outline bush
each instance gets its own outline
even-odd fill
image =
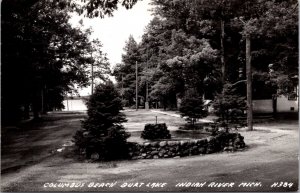
[[[193,124],[195,125],[190,124],[186,124],[180,127],[179,128],[179,129],[184,130],[203,130],[204,126],[203,124]]]
[[[187,96],[183,99],[180,107],[179,110],[182,117],[187,116],[187,121],[193,125],[195,124],[196,120],[196,119],[206,117],[208,114],[207,110],[204,107],[204,103],[202,97],[201,97],[194,95],[190,95],[192,96]]]
[[[90,98],[87,102],[88,112],[87,110],[88,116],[82,123],[82,129],[78,130],[74,136],[74,140],[76,145],[82,154],[85,154],[86,158],[90,158],[93,154],[102,159],[108,160],[113,159],[123,158],[127,156],[126,140],[130,135],[126,132],[124,127],[120,124],[126,121],[124,114],[119,111],[122,110],[122,103],[118,93],[111,82],[105,84],[101,84],[95,88],[95,92]]]
[[[241,94],[237,88],[234,88],[231,84],[227,84],[225,85],[224,86],[224,92],[220,94],[217,95],[213,103],[214,108],[216,111],[216,116],[217,114],[220,118],[219,122],[234,123],[241,124],[242,126],[244,120],[242,119],[245,115],[244,112],[247,108],[246,109],[246,104],[245,97],[240,95]]]
[[[170,139],[171,137],[170,131],[167,128],[166,124],[164,123],[160,124],[146,124],[144,129],[141,135],[141,138],[146,139],[152,139],[150,140],[157,139]]]

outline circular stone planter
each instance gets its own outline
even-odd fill
[[[128,142],[129,150],[129,154],[132,159],[147,159],[170,158],[175,158],[187,156],[205,154],[217,152],[222,151],[233,151],[239,149],[245,148],[244,138],[238,133],[220,133],[215,136],[211,136],[200,139],[175,139],[155,141],[139,142]]]

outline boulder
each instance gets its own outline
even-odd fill
[[[163,141],[158,144],[160,145],[158,146],[163,147],[167,145],[167,142],[165,141]]]

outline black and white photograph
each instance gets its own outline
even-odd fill
[[[299,188],[299,11],[298,0],[1,0],[1,192],[296,192]]]

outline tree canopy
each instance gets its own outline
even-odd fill
[[[28,118],[28,113],[31,107],[37,118],[39,111],[46,111],[63,108],[62,102],[66,93],[72,90],[74,84],[81,86],[87,86],[89,83],[88,72],[90,64],[96,60],[100,68],[107,71],[101,73],[107,73],[108,64],[102,52],[100,43],[95,47],[98,51],[98,56],[92,58],[90,54],[93,50],[93,45],[89,40],[89,31],[83,31],[79,28],[74,28],[68,23],[69,17],[67,8],[63,8],[55,1],[51,1],[41,0],[22,10],[15,1],[4,1],[2,4],[2,95],[2,107],[4,112],[2,118],[3,122],[13,122],[21,118],[21,113],[26,113]]]
[[[239,1],[218,1],[196,0],[192,1],[186,0],[181,1],[151,0],[152,10],[154,17],[146,28],[141,42],[137,44],[137,53],[140,59],[130,62],[132,69],[137,60],[139,65],[139,93],[144,96],[146,88],[145,80],[147,80],[150,94],[150,101],[159,101],[168,107],[176,107],[179,98],[183,98],[191,90],[195,90],[206,99],[213,99],[219,96],[225,84],[232,84],[245,78],[245,34],[251,34],[251,53],[253,68],[253,85],[259,89],[253,93],[256,99],[270,97],[275,94],[289,94],[297,81],[298,64],[297,60],[298,52],[298,11],[298,2],[294,0],[284,1],[259,0],[251,1],[247,0]],[[126,84],[122,84],[123,91],[129,88]],[[258,90],[266,87],[267,94]],[[132,83],[134,79],[134,71],[131,71]],[[243,97],[244,91],[237,97]],[[127,66],[123,63],[118,66]],[[130,89],[134,89],[133,83]]]

